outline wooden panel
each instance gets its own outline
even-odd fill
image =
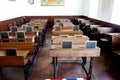
[[[30,50],[30,54],[34,54],[35,50],[34,47],[34,43],[29,42],[31,43],[27,42],[10,42],[8,43],[0,43],[0,50],[2,50],[6,48],[17,48],[17,50]]]
[[[50,49],[49,52],[49,56],[54,57],[99,57],[100,55],[100,48],[96,47],[98,48],[92,49],[79,49],[81,50],[77,49]]]
[[[77,18],[82,18],[92,21],[90,22],[95,22],[95,23],[100,25],[107,26],[114,28],[116,32],[120,32],[120,25],[115,24],[103,21],[91,18],[88,17],[83,15],[74,16],[70,15],[71,16],[30,16],[18,17],[13,19],[2,21],[0,23],[0,31],[5,31],[9,30],[8,26],[11,22],[12,23],[16,21],[20,21],[20,20],[24,22],[22,23],[27,23],[28,22],[32,19],[48,19],[48,27],[53,27],[55,17],[56,18],[67,18],[71,20],[73,23],[76,17]]]
[[[62,34],[67,34],[71,36],[75,36],[73,35],[77,34],[83,35],[83,32],[81,31],[66,31],[68,30],[64,31],[55,31],[53,30],[52,32],[53,36],[60,36]]]
[[[27,57],[29,50],[19,50],[21,51],[17,51],[17,56],[15,56],[9,55],[11,56],[6,55],[4,51],[0,51],[0,65],[5,66],[22,66],[26,65],[27,61],[28,61]]]
[[[24,17],[18,17],[16,18],[15,18],[3,21],[0,22],[0,31],[8,31],[9,30],[9,26],[7,25],[12,24],[15,22],[17,23],[21,22],[24,23]]]
[[[74,16],[70,15],[72,16],[25,16],[25,22],[28,22],[32,19],[48,19],[48,24],[49,26],[47,27],[53,27],[55,17],[56,18],[60,18],[60,19],[64,18],[71,19],[69,20],[74,21],[74,19],[75,17],[79,17],[80,16]]]
[[[77,45],[77,44],[81,45],[85,45],[85,42],[89,40],[89,38],[88,37],[84,37],[82,38],[56,38],[52,39],[53,43],[53,45],[61,45],[62,41],[66,40],[67,41],[72,41],[72,44]]]

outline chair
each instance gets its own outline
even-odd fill
[[[26,32],[32,32],[32,27],[26,27]]]
[[[9,36],[7,32],[0,32],[1,38],[2,39],[9,39]],[[9,42],[9,40],[2,40],[2,42]]]
[[[23,38],[21,40],[19,39],[18,42],[25,42],[25,40],[23,40],[25,37],[25,33],[23,32],[16,32],[16,34],[17,38]]]
[[[11,30],[11,32],[15,32],[18,31],[17,28],[18,27],[12,27]]]

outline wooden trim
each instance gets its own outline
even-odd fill
[[[0,31],[8,31],[9,29],[8,25],[11,23],[16,22],[21,20],[22,21],[25,23],[29,22],[31,19],[48,19],[48,27],[53,27],[54,22],[54,18],[67,18],[71,20],[73,22],[75,18],[84,18],[94,22],[97,24],[110,27],[114,28],[116,32],[120,32],[120,25],[114,24],[112,23],[99,20],[87,17],[88,16],[81,15],[73,16],[75,15],[71,15],[69,16],[23,16],[11,19],[3,21],[0,22]]]

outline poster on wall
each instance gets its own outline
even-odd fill
[[[64,0],[41,0],[41,5],[44,6],[64,6],[65,2],[64,4]]]

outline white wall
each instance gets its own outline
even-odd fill
[[[107,4],[103,2],[104,0],[99,0],[98,10],[97,19],[98,19],[106,21],[110,21],[111,19],[113,7],[114,0],[106,0],[106,1],[110,2],[108,3],[108,7],[107,8]],[[103,3],[104,5],[102,8]]]
[[[113,12],[112,15],[111,22],[116,24],[120,24],[120,12],[119,8],[120,6],[120,0],[114,0]]]
[[[89,15],[88,16],[92,18],[97,18],[98,8],[98,4],[99,0],[90,0],[89,4],[90,3],[89,11]]]
[[[65,0],[65,6],[41,6],[41,0],[34,0],[34,4],[32,5],[28,3],[28,0],[16,0],[16,2],[11,1],[7,0],[1,0],[0,5],[0,11],[1,9],[0,17],[0,21],[16,17],[23,16],[41,16],[44,15],[42,16],[56,15],[54,16],[61,15],[83,15],[83,1],[85,0]]]
[[[83,13],[85,16],[89,16],[90,3],[90,0],[83,0]]]

